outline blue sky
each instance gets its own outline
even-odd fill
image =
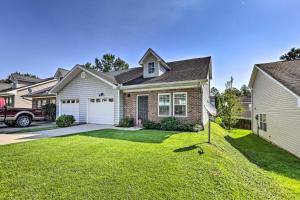
[[[171,0],[151,0],[147,1],[135,0],[117,0],[111,1],[89,0],[8,0],[0,0],[0,77],[5,77],[10,73],[16,71],[33,73],[42,77],[48,77],[53,75],[57,67],[71,68],[77,63],[82,64],[88,61],[93,62],[94,58],[109,52],[118,55],[129,63],[131,67],[136,67],[140,58],[149,47],[153,48],[157,53],[167,61],[206,56],[210,55],[213,59],[213,85],[223,90],[225,82],[233,75],[235,87],[248,82],[252,68],[255,63],[276,61],[280,55],[293,47],[300,47],[300,27],[299,20],[300,0]]]

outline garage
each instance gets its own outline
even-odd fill
[[[79,122],[79,99],[64,99],[62,100],[61,101],[61,115],[73,115],[76,121]]]
[[[88,123],[101,124],[114,124],[114,98],[112,97],[103,97],[99,98],[90,98],[88,101]]]

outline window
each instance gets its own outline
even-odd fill
[[[260,114],[259,117],[259,128],[264,131],[267,131],[267,125],[266,114]]]
[[[41,100],[37,100],[37,108],[41,108],[42,103]]]
[[[187,93],[174,93],[173,96],[173,115],[176,117],[187,117]]]
[[[150,74],[154,73],[155,69],[155,63],[154,62],[150,62],[149,64],[148,62],[148,73]]]
[[[50,103],[55,104],[56,102],[56,100],[55,99],[51,99],[50,102]]]
[[[158,116],[170,116],[171,114],[171,94],[158,94]]]

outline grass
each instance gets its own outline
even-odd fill
[[[220,127],[213,123],[212,145],[206,143],[207,137],[206,132],[194,133],[183,133],[145,130],[137,131],[106,130],[96,131],[69,136],[45,139],[10,145],[0,146],[0,199],[299,199],[300,193],[300,160],[289,154],[271,145],[247,131],[237,129],[228,134]]]

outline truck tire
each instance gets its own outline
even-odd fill
[[[31,117],[27,115],[22,115],[18,117],[16,121],[17,126],[20,127],[26,127],[30,126],[30,125],[32,121]]]

